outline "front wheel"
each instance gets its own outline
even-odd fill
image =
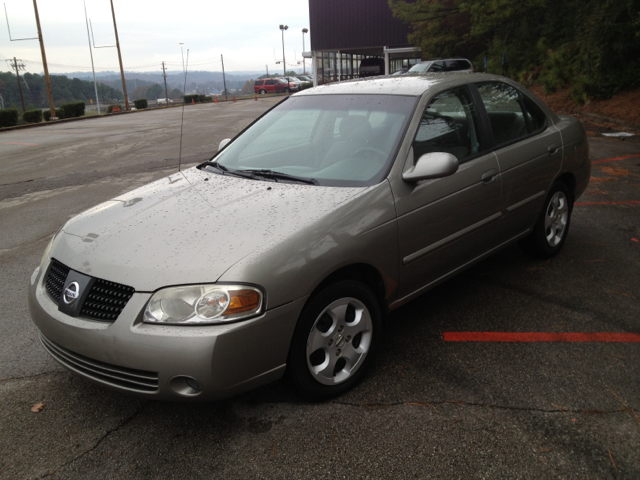
[[[557,254],[562,247],[568,234],[573,204],[572,204],[570,192],[564,183],[558,181],[552,188],[546,200],[542,211],[531,234],[520,242],[521,248],[534,257],[542,259],[549,258]]]
[[[354,387],[362,378],[373,360],[381,327],[381,310],[376,298],[368,287],[356,281],[346,280],[331,285],[312,298],[301,314],[293,337],[288,360],[288,372],[299,391],[307,398],[315,400],[327,399],[343,393]]]

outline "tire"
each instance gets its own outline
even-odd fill
[[[259,92],[261,94],[265,94],[267,93],[265,89],[260,89]]]
[[[284,91],[286,93],[291,93],[291,89],[289,88],[285,88]]]
[[[571,195],[566,185],[561,182],[556,182],[551,189],[548,195],[543,208],[531,234],[520,241],[521,248],[527,253],[535,258],[544,259],[555,256],[561,249],[567,237],[569,229],[573,203]]]
[[[311,400],[324,400],[341,394],[351,389],[362,379],[373,360],[381,330],[382,320],[380,305],[371,290],[361,283],[351,280],[343,280],[329,286],[310,299],[301,314],[293,336],[288,359],[288,375],[303,396]]]

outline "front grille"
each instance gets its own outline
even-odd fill
[[[52,259],[45,285],[47,291],[56,304],[59,304],[63,287],[67,276],[70,270],[71,269],[55,259]]]
[[[80,312],[80,316],[83,317],[108,322],[114,322],[135,292],[133,287],[120,284],[101,279],[95,279],[88,294],[85,299]],[[46,290],[53,301],[59,305],[60,303],[62,292],[66,279],[71,269],[55,259],[52,259],[47,275],[45,283]]]
[[[125,390],[146,393],[152,393],[158,390],[158,373],[127,368],[106,363],[83,356],[58,345],[40,333],[40,341],[50,355],[65,367],[81,375],[95,381]]]
[[[82,307],[81,316],[106,321],[115,321],[135,291],[132,287],[127,286],[99,279],[97,279],[89,293]]]

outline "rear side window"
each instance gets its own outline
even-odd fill
[[[486,109],[491,125],[495,145],[508,143],[544,129],[547,125],[546,116],[536,104],[512,86],[498,82],[477,84],[478,91]]]
[[[445,70],[448,71],[457,71],[470,69],[472,68],[469,62],[468,62],[464,60],[449,60],[451,61],[446,61],[446,66]]]
[[[439,94],[431,100],[424,113],[413,143],[415,161],[425,153],[444,152],[454,155],[459,161],[463,161],[467,158],[483,150],[479,118],[467,87],[447,91]]]
[[[494,143],[498,145],[510,142],[524,136],[528,135],[529,131],[527,127],[527,122],[523,111],[521,97],[518,91],[514,88],[506,84],[497,82],[493,83],[486,83],[477,85],[479,94],[480,94],[489,118],[494,138]]]
[[[523,96],[526,118],[528,120],[531,132],[535,132],[546,128],[547,124],[546,116],[538,106],[531,100],[527,97]]]

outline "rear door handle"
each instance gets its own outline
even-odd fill
[[[552,145],[548,146],[548,151],[549,155],[555,155],[559,150],[560,146],[559,146],[556,144],[550,144]]]
[[[482,174],[482,177],[481,177],[483,185],[487,185],[493,182],[497,179],[497,171],[495,170],[491,170]]]

